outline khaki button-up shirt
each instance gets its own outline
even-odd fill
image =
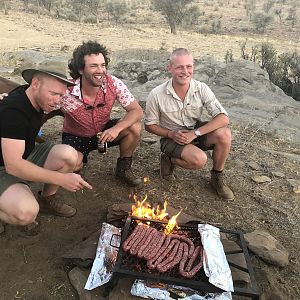
[[[145,117],[145,124],[150,125],[157,124],[164,128],[171,130],[176,130],[193,129],[197,121],[200,121],[205,109],[208,114],[213,118],[219,114],[223,113],[223,114],[228,115],[209,87],[204,83],[191,79],[190,86],[185,98],[183,102],[176,93],[172,85],[172,78],[170,80],[153,89],[148,96],[146,104]]]

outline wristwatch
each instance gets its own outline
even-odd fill
[[[202,135],[199,129],[196,129],[194,132],[197,137],[200,137]]]

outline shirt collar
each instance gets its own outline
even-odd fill
[[[199,86],[193,78],[192,78],[190,82],[190,85],[187,93],[188,93],[192,95],[200,89]],[[173,87],[172,82],[172,77],[167,83],[167,94],[171,94],[174,96],[172,97],[178,98],[178,97]]]

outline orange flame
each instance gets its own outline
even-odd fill
[[[182,211],[182,208],[176,215],[172,216],[170,220],[169,220],[167,225],[164,231],[164,232],[166,235],[171,234],[175,226],[177,226],[177,222],[176,220],[179,215]]]
[[[139,200],[137,195],[135,194],[134,193],[133,198],[135,202],[131,209],[131,215],[140,218],[155,220],[166,221],[168,220],[167,206],[167,202],[165,199],[164,204],[162,209],[158,204],[156,207],[152,207],[147,201],[147,195],[141,200],[142,199]],[[165,234],[170,234],[174,228],[177,224],[176,220],[179,215],[180,214],[182,210],[180,210],[180,212],[179,212],[169,220],[164,231]]]

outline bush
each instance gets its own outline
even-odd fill
[[[254,24],[255,30],[256,32],[260,33],[264,33],[266,29],[266,28],[272,20],[273,19],[270,15],[266,15],[263,13],[255,13],[252,19],[252,23]]]
[[[79,19],[77,15],[72,13],[70,13],[70,14],[66,16],[66,19],[70,21],[77,22],[79,22]]]
[[[92,16],[89,16],[84,19],[84,23],[91,24],[96,24],[97,22],[97,21],[96,17]]]

